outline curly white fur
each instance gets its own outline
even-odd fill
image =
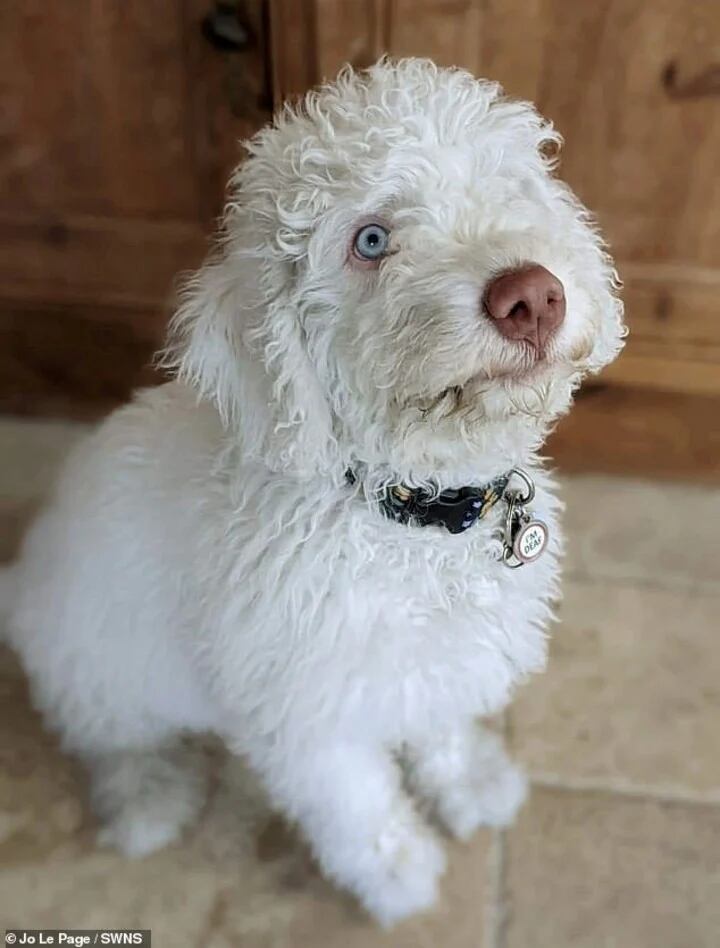
[[[282,114],[248,144],[249,158],[235,174],[218,250],[188,285],[164,359],[178,377],[113,414],[70,460],[49,507],[31,530],[15,573],[10,635],[32,681],[35,699],[68,748],[88,761],[104,838],[137,855],[174,838],[203,802],[201,774],[177,741],[184,732],[212,730],[252,763],[278,807],[300,823],[326,873],[351,891],[386,925],[434,902],[443,849],[403,788],[408,784],[430,801],[449,830],[465,837],[481,823],[505,823],[522,800],[525,783],[494,738],[475,728],[474,718],[503,708],[517,683],[545,662],[545,633],[558,578],[558,503],[536,453],[582,376],[609,363],[621,346],[622,316],[611,263],[583,207],[553,175],[548,152],[559,138],[528,104],[505,100],[498,86],[420,59],[379,63],[363,75],[348,71]],[[538,484],[537,511],[552,527],[550,550],[535,564],[513,572],[497,561],[500,509],[462,535],[390,522],[378,511],[372,493],[394,481],[443,488],[487,481],[517,464],[533,472]],[[526,345],[503,338],[480,311],[484,289],[492,275],[524,261],[539,262],[563,281],[568,315],[543,361],[535,363]],[[353,268],[347,251],[358,222],[383,219],[391,230],[390,252],[377,270]],[[362,473],[356,489],[344,481],[348,466]]]

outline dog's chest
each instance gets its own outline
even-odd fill
[[[498,559],[501,547],[496,537],[501,511],[456,537],[437,527],[409,527],[392,522],[359,504],[329,500],[320,511],[315,503],[306,520],[298,502],[298,516],[281,531],[270,530],[271,519],[257,518],[234,533],[235,543],[224,579],[217,598],[209,597],[219,610],[225,665],[243,670],[252,666],[257,687],[245,695],[255,714],[258,699],[271,726],[280,726],[284,706],[302,702],[305,722],[330,719],[353,733],[377,730],[380,737],[402,741],[414,730],[438,727],[461,716],[492,713],[506,703],[514,684],[544,664],[548,601],[557,571],[557,543],[555,539],[538,562],[512,571]],[[282,705],[264,698],[283,693]]]
[[[340,570],[326,617],[337,626],[325,628],[319,645],[330,647],[339,689],[336,698],[340,715],[346,715],[353,725],[368,728],[375,721],[382,730],[395,727],[400,737],[413,729],[433,727],[460,714],[489,714],[505,704],[514,684],[544,664],[548,596],[556,556],[549,552],[547,562],[512,572],[487,550],[492,533],[480,525],[474,537],[445,537],[434,529],[407,542],[408,532],[391,525],[360,563],[347,560],[347,572]]]

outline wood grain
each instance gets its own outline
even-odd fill
[[[105,304],[135,305],[146,310],[156,307],[159,311],[171,294],[178,271],[199,265],[206,253],[208,240],[199,224],[176,221],[169,222],[117,217],[113,218],[76,215],[62,218],[0,217],[0,233],[4,250],[0,257],[0,300],[58,303],[93,302],[100,308]]]
[[[561,420],[545,451],[562,473],[604,472],[612,474],[720,484],[720,426],[716,423],[720,410],[720,398],[681,393],[671,393],[624,386],[617,387],[602,385],[582,390],[576,404],[567,417]]]
[[[187,162],[184,97],[186,78],[183,70],[181,5],[174,0],[129,0],[123,3],[83,1],[48,5],[40,0],[6,0],[0,7],[0,53],[3,98],[9,105],[0,170],[0,200],[7,211],[136,215],[177,219],[198,216],[191,165]]]
[[[137,382],[141,365],[162,334],[177,275],[203,261],[216,216],[221,212],[226,178],[243,153],[239,143],[268,120],[271,107],[266,68],[266,36],[263,0],[245,0],[243,7],[250,44],[244,51],[219,52],[208,43],[201,28],[210,0],[77,0],[53,5],[33,0],[5,0],[0,6],[0,322],[3,335],[0,378],[0,405],[18,410],[57,411],[63,404],[76,415],[80,401],[113,404]]]
[[[0,312],[0,336],[3,341],[0,351],[0,412],[9,413],[92,419],[99,417],[128,400],[134,388],[158,382],[163,377],[151,367],[152,356],[161,342],[162,330],[151,316],[135,309],[112,312],[106,307],[103,314],[77,306],[71,308],[43,306],[35,311],[25,304],[17,310],[5,305]]]
[[[285,0],[269,0],[269,10],[270,44],[274,102],[277,107],[284,101],[302,95],[322,78],[318,61],[316,0],[296,0],[290,4]]]

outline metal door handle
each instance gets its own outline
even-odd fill
[[[251,38],[249,32],[242,22],[239,9],[239,3],[232,0],[216,0],[214,8],[204,18],[202,22],[202,31],[205,38],[217,49],[224,52],[238,51],[248,48],[251,44]]]

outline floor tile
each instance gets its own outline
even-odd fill
[[[718,645],[718,597],[588,582],[567,582],[560,625],[553,630],[548,670],[520,689],[509,713],[513,746],[533,772],[573,780],[580,778],[606,784],[614,781],[720,799],[720,649]]]
[[[567,505],[564,520],[568,541],[567,574],[618,580],[623,583],[641,581],[654,585],[720,592],[720,538],[720,490],[702,486],[642,481],[614,477],[579,476],[562,479],[562,495]]]
[[[504,948],[717,948],[720,931],[720,808],[688,804],[668,804],[613,795],[536,789],[516,828],[508,833],[505,872],[506,916]]]

